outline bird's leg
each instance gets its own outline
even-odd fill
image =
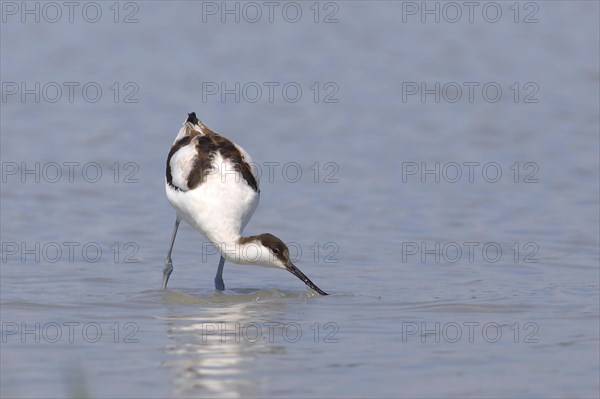
[[[163,289],[166,289],[169,278],[173,270],[173,266],[171,256],[176,236],[177,232],[180,223],[180,219],[181,218],[177,217],[175,223],[174,228],[171,239],[170,247],[167,256],[165,260],[165,265],[163,271]]]
[[[222,274],[223,274],[223,269],[225,261],[225,258],[221,255],[218,267],[217,273],[214,280],[215,284],[215,289],[219,291],[224,291],[225,287]]]

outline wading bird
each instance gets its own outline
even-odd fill
[[[163,273],[163,286],[165,290],[173,268],[171,256],[179,224],[182,219],[200,232],[220,251],[221,255],[216,275],[214,281],[216,290],[224,290],[223,271],[225,260],[238,264],[249,264],[282,269],[289,271],[318,293],[322,295],[328,295],[318,287],[291,262],[288,248],[283,241],[271,234],[265,233],[253,236],[241,236],[242,232],[254,213],[259,201],[260,193],[258,177],[251,167],[252,160],[245,150],[231,141],[208,128],[191,112],[177,135],[168,155],[166,163],[166,194],[177,214]]]

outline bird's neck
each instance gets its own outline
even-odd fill
[[[245,237],[241,236],[233,236],[225,238],[223,236],[221,240],[211,240],[213,244],[227,261],[238,264],[256,264],[260,263],[265,248],[260,245],[252,236]]]

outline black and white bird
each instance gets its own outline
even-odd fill
[[[166,196],[176,211],[176,220],[163,272],[163,288],[166,289],[169,278],[173,270],[171,255],[180,221],[184,220],[201,233],[220,251],[221,255],[216,275],[214,281],[216,290],[224,290],[223,271],[225,260],[238,264],[249,264],[282,269],[289,271],[318,293],[322,295],[328,295],[318,287],[291,262],[288,248],[283,241],[271,234],[267,233],[251,236],[242,236],[243,230],[250,220],[259,202],[260,193],[258,177],[252,167],[252,159],[244,149],[208,128],[191,112],[177,135],[168,155],[166,163]]]

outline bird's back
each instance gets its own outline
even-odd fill
[[[196,119],[197,123],[190,123],[189,118],[177,136],[167,158],[166,173],[166,187],[167,197],[176,210],[180,217],[198,229],[213,242],[219,242],[240,234],[256,209],[259,199],[259,179],[252,167],[252,159],[242,148],[226,138],[215,133]]]

